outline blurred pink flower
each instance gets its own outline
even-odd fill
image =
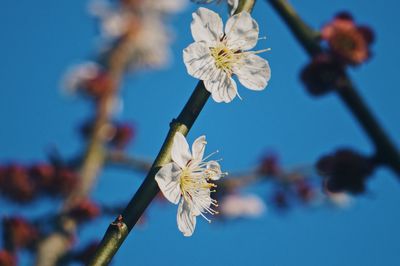
[[[371,53],[369,47],[374,39],[374,33],[369,27],[363,26],[358,26],[355,24],[351,15],[343,12],[337,15],[331,22],[324,26],[321,32],[322,39],[326,40],[333,53],[342,61],[347,64],[356,65],[363,63],[370,57]]]
[[[17,264],[17,259],[15,255],[8,251],[4,250],[0,250],[0,266],[16,266]]]

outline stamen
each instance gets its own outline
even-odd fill
[[[248,51],[241,53],[244,54],[257,54],[269,51],[272,49],[270,48],[265,49],[254,51]]]
[[[219,153],[219,150],[216,150],[216,151],[203,158],[203,161],[207,160],[209,158],[215,154]]]

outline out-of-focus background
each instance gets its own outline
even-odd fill
[[[199,217],[194,236],[185,239],[178,230],[176,224],[176,205],[157,202],[150,207],[145,224],[133,230],[115,258],[113,265],[240,265],[375,266],[380,265],[395,266],[400,264],[400,249],[398,242],[400,235],[400,185],[394,174],[386,169],[380,168],[370,180],[366,193],[355,197],[348,208],[315,208],[298,205],[285,212],[274,211],[266,185],[253,186],[241,193],[255,193],[265,201],[266,211],[259,218],[228,221],[215,220],[210,224]],[[82,151],[82,139],[79,135],[78,128],[90,116],[92,106],[79,97],[71,97],[60,89],[61,80],[66,70],[70,66],[95,57],[99,42],[98,22],[88,15],[88,1],[4,1],[0,11],[1,53],[0,76],[0,161],[28,163],[47,160],[46,151],[55,146],[65,158],[72,157]],[[262,56],[271,64],[272,80],[265,91],[252,92],[239,85],[239,92],[243,100],[237,98],[229,104],[218,104],[210,100],[188,136],[190,142],[203,133],[208,138],[207,154],[218,149],[223,169],[233,173],[253,168],[258,164],[260,157],[267,149],[279,153],[283,166],[312,165],[323,155],[342,147],[350,147],[367,154],[374,151],[371,143],[347,110],[334,94],[316,100],[307,94],[299,80],[299,72],[309,59],[279,17],[266,2],[258,0],[252,16],[259,22],[261,36],[267,36],[256,47],[273,49]],[[191,13],[199,7],[189,2],[185,10],[169,18],[174,37],[170,62],[164,69],[137,71],[123,79],[121,98],[124,104],[115,119],[134,121],[137,134],[126,152],[148,158],[155,157],[166,135],[170,121],[177,116],[198,81],[187,74],[182,59],[182,50],[193,41],[190,31]],[[377,37],[372,49],[373,55],[369,62],[351,71],[351,75],[359,91],[394,141],[400,148],[400,129],[398,103],[400,92],[397,87],[400,52],[398,48],[398,1],[390,0],[373,3],[359,0],[343,1],[302,1],[292,0],[293,4],[301,16],[313,27],[319,28],[327,22],[339,11],[346,10],[351,12],[358,23],[367,24],[373,28]],[[104,170],[93,192],[93,198],[103,203],[121,203],[131,198],[145,175],[113,168]],[[50,201],[33,203],[26,209],[0,199],[0,215],[40,215],[56,209]],[[94,238],[101,238],[113,217],[105,217],[80,228],[77,245],[83,245]],[[227,18],[226,4],[207,6]],[[31,258],[27,252],[20,257],[20,265],[31,265]]]

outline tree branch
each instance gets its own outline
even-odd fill
[[[64,202],[60,216],[64,217],[60,220],[59,229],[52,233],[41,241],[38,246],[38,250],[36,260],[36,265],[41,266],[52,266],[56,265],[59,259],[64,256],[71,247],[71,238],[74,234],[78,225],[74,219],[65,214],[74,204],[87,197],[90,193],[96,179],[104,164],[106,154],[104,146],[107,140],[105,130],[109,125],[113,110],[116,96],[122,75],[125,70],[128,58],[131,51],[132,41],[134,41],[133,36],[128,35],[120,39],[103,60],[103,64],[112,78],[114,87],[106,94],[101,97],[96,103],[96,114],[94,122],[94,127],[89,138],[79,170],[79,184]]]
[[[381,163],[385,164],[389,167],[400,177],[400,153],[374,116],[372,112],[357,91],[357,90],[347,74],[340,83],[340,87],[336,91],[341,99],[354,116],[375,146],[376,158],[378,158]],[[267,0],[286,23],[296,38],[306,51],[311,57],[323,51],[323,49],[319,43],[318,34],[308,26],[306,24],[296,13],[293,7],[285,0]]]
[[[89,265],[108,265],[117,251],[133,228],[140,217],[159,191],[157,184],[154,179],[155,175],[161,167],[171,161],[171,151],[173,139],[176,132],[180,132],[185,135],[188,133],[211,94],[206,90],[201,80],[197,85],[194,91],[178,117],[171,122],[168,134],[157,157],[144,181],[123,212],[108,228],[96,252]],[[236,14],[244,10],[250,12],[256,0],[240,0]]]

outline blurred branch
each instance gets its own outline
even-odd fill
[[[105,150],[104,146],[107,139],[107,131],[113,111],[120,80],[125,69],[131,48],[132,39],[129,35],[120,39],[107,55],[103,63],[113,81],[113,87],[96,102],[96,113],[93,130],[88,141],[79,170],[80,181],[77,187],[68,197],[65,201],[63,206],[62,213],[66,213],[75,204],[88,196],[95,181],[104,164],[105,156]],[[56,265],[58,260],[71,248],[71,238],[74,234],[76,230],[77,224],[73,217],[66,216],[59,225],[59,230],[51,234],[39,244],[36,265],[41,266],[49,266]]]
[[[112,153],[112,151],[107,153],[106,160],[106,165],[111,166],[117,167],[121,167],[136,171],[144,172],[148,172],[151,168],[152,164],[152,161],[141,158],[130,156],[122,152],[117,151]]]
[[[247,170],[233,173],[229,173],[228,177],[217,181],[216,183],[229,190],[234,190],[248,186],[260,181],[273,181],[284,184],[293,182],[294,173],[301,173],[307,176],[311,176],[314,175],[314,168],[302,165],[301,166],[295,167],[289,170],[284,169],[280,169],[275,173],[267,173],[257,168]],[[107,156],[106,165],[124,168],[130,170],[141,172],[148,172],[151,167],[151,160],[129,155],[122,152],[110,152]]]
[[[341,99],[350,111],[351,111],[375,146],[376,157],[380,163],[385,164],[389,167],[400,177],[400,154],[395,146],[376,119],[367,105],[358,93],[357,90],[347,74],[346,74],[340,82],[340,84],[336,91]],[[285,22],[299,42],[311,57],[316,55],[324,50],[319,43],[318,34],[308,26],[306,24],[297,14],[292,6],[285,0],[267,0]]]
[[[96,252],[89,265],[108,265],[116,253],[147,207],[158,193],[159,189],[157,184],[154,179],[155,175],[162,166],[170,162],[171,158],[171,153],[173,138],[176,132],[180,132],[186,136],[208,99],[210,94],[205,88],[203,82],[200,81],[186,104],[177,119],[173,120],[170,125],[170,129],[162,147],[151,168],[146,178],[125,209],[108,228]],[[238,13],[244,10],[250,12],[255,2],[254,0],[240,0],[238,8],[236,12]]]

